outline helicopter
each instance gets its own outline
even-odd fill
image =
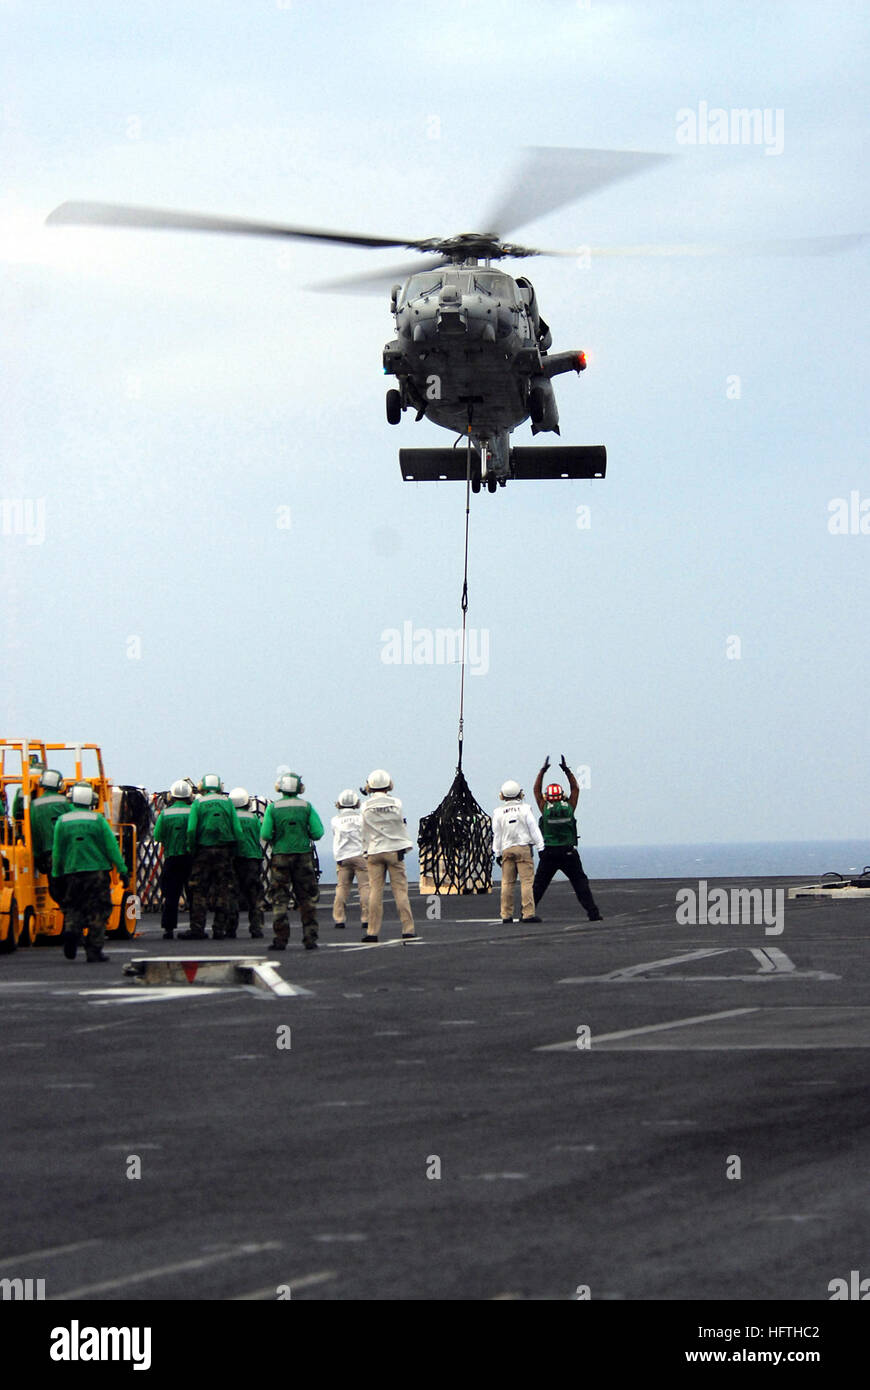
[[[541,432],[560,433],[553,377],[587,369],[586,353],[578,349],[551,353],[552,334],[539,309],[534,288],[526,276],[513,277],[492,262],[541,256],[577,257],[579,249],[546,251],[505,241],[506,232],[674,157],[660,153],[546,147],[528,149],[509,187],[483,224],[497,230],[423,239],[403,239],[269,223],[246,219],[96,202],[65,202],[48,215],[46,223],[205,232],[314,241],[372,249],[399,247],[429,255],[429,261],[338,280],[315,288],[349,290],[390,288],[390,304],[397,335],[383,350],[383,370],[399,380],[386,394],[387,422],[396,426],[407,409],[454,433],[468,448],[399,449],[400,470],[405,481],[464,480],[474,492],[498,490],[510,479],[605,478],[607,453],[604,445],[511,447],[511,433],[529,419],[533,436]],[[597,255],[816,254],[845,248],[866,239],[865,233],[727,246],[658,246],[582,248]]]

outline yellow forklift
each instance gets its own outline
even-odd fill
[[[111,783],[105,773],[100,746],[92,743],[72,744],[0,739],[0,852],[2,875],[0,882],[0,955],[43,939],[59,941],[63,928],[63,910],[50,895],[48,875],[38,872],[35,864],[30,822],[30,809],[43,767],[59,770],[67,787],[85,781],[93,787],[97,798],[95,808],[107,818],[135,884],[138,848],[136,826],[115,821]],[[111,871],[112,912],[107,927],[108,937],[132,938],[136,933],[140,905],[135,892],[127,891],[114,867]]]

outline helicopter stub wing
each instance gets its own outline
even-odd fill
[[[512,449],[510,455],[511,470],[507,477],[532,480],[604,478],[606,473],[606,446],[556,446]],[[419,449],[399,449],[400,467],[404,481],[466,481],[468,457],[466,449],[443,448]],[[472,469],[480,470],[480,455],[475,449],[472,453]]]
[[[564,478],[575,479],[604,478],[606,473],[606,446],[545,446],[529,448],[515,448],[510,451],[512,476],[519,479],[543,480]]]
[[[404,481],[467,481],[468,450],[449,448],[404,448],[399,450],[400,467]],[[472,450],[472,466],[479,471],[480,465],[480,455],[476,450]]]

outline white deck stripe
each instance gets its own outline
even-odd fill
[[[759,1005],[714,1013],[709,1015],[697,1016],[663,1023],[598,1035],[593,1034],[590,1040],[590,1048],[578,1049],[576,1038],[569,1042],[550,1045],[533,1049],[537,1051],[586,1051],[593,1050],[596,1043],[610,1041],[704,1023],[759,1011]]]
[[[28,1252],[9,1258],[0,1259],[0,1268],[19,1264],[28,1261],[68,1253],[93,1246],[102,1243],[97,1239],[88,1240],[60,1246]]]
[[[178,1263],[145,1270],[98,1283],[80,1287],[55,1295],[52,1301],[64,1301],[87,1297],[94,1294],[171,1275],[205,1268],[232,1259],[271,1250],[277,1250],[283,1248],[279,1242],[269,1242],[258,1244],[247,1244],[235,1247],[228,1251]]]

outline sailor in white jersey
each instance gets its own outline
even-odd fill
[[[414,923],[408,895],[407,877],[403,862],[404,854],[415,846],[409,838],[400,800],[388,794],[393,791],[393,782],[389,773],[382,769],[377,769],[370,774],[364,789],[367,799],[362,810],[362,841],[369,872],[369,930],[362,940],[372,943],[378,942],[383,914],[383,896],[385,880],[388,873],[402,927],[402,940],[415,938]]]

